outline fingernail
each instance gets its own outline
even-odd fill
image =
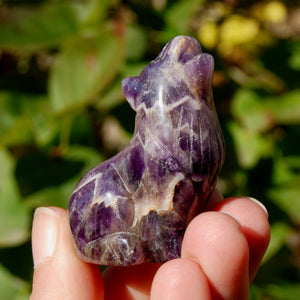
[[[252,197],[247,197],[247,198],[261,207],[265,212],[267,216],[269,216],[268,212],[265,206],[258,200]]]
[[[59,216],[54,210],[45,207],[41,207],[36,209],[34,215],[32,231],[32,248],[34,267],[35,268],[43,262],[51,258],[54,252],[56,244],[59,222]]]
[[[229,212],[225,211],[219,211],[222,213],[228,215],[234,219],[235,219],[237,223],[238,223],[240,228],[241,228],[241,222],[240,221],[236,216]]]

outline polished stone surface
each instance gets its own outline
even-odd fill
[[[128,146],[117,155],[97,166],[85,175],[77,185],[71,197],[69,205],[69,219],[76,251],[83,260],[101,265],[132,265],[147,262],[161,262],[180,257],[182,239],[186,227],[192,218],[202,211],[215,185],[217,177],[223,163],[225,150],[223,138],[214,107],[212,95],[212,81],[214,62],[212,56],[202,53],[199,43],[193,38],[186,36],[178,36],[167,44],[156,59],[149,63],[138,77],[125,78],[121,84],[127,101],[136,112],[135,132]]]

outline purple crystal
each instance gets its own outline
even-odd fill
[[[202,53],[199,43],[193,38],[179,35],[167,44],[157,58],[148,64],[138,77],[125,78],[121,84],[126,98],[136,113],[136,126],[132,140],[123,151],[90,171],[80,181],[72,194],[69,206],[69,219],[76,251],[83,260],[101,265],[132,265],[147,262],[163,262],[180,256],[182,239],[185,229],[192,218],[203,210],[214,187],[224,159],[224,143],[214,107],[211,89],[214,63],[211,55]]]

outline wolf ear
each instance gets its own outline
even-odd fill
[[[124,95],[131,107],[132,107],[135,111],[138,104],[137,103],[137,97],[140,92],[140,82],[138,77],[128,77],[124,79],[123,79],[121,84]]]

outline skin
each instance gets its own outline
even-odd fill
[[[109,267],[101,274],[99,267],[82,261],[78,257],[73,248],[66,210],[54,207],[37,209],[34,218],[32,232],[32,243],[34,266],[33,286],[30,300],[43,299],[65,300],[72,299],[104,299],[104,293],[106,300],[121,299],[127,300],[138,299],[170,299],[174,300],[185,299],[249,299],[249,286],[255,276],[270,239],[270,230],[267,211],[258,201],[247,197],[222,199],[218,193],[214,191],[210,203],[209,211],[200,214],[192,220],[187,229],[183,241],[181,258],[172,260],[162,264],[145,264],[129,267]]]

